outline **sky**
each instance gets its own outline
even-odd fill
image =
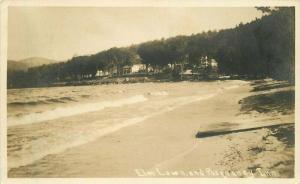
[[[42,57],[62,61],[69,59],[75,55],[85,55],[94,54],[100,51],[108,49],[112,47],[121,47],[156,39],[166,38],[178,35],[189,35],[211,30],[217,30],[235,27],[241,22],[245,23],[261,17],[262,13],[251,7],[227,7],[223,8],[219,7],[148,7],[75,7],[9,7],[8,14],[8,59],[13,60],[19,60],[31,57]]]

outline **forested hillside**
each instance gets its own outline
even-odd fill
[[[295,11],[294,7],[284,7],[269,9],[271,8],[256,8],[265,13],[263,17],[246,24],[240,24],[235,28],[216,31],[210,31],[188,36],[179,36],[166,39],[155,40],[124,48],[113,48],[91,55],[73,57],[66,62],[57,63],[28,69],[28,71],[12,71],[8,73],[8,87],[28,87],[44,85],[67,80],[80,80],[90,78],[94,78],[98,70],[109,71],[117,70],[117,74],[121,76],[120,69],[125,66],[132,65],[135,63],[142,63],[149,67],[161,69],[171,65],[182,64],[191,68],[200,64],[199,62],[202,57],[214,58],[218,62],[220,74],[230,75],[247,76],[250,78],[261,78],[270,77],[281,80],[287,80],[294,83],[295,71]]]

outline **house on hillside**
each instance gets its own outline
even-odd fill
[[[134,64],[131,69],[132,71],[132,73],[138,73],[146,70],[146,65],[144,64]]]
[[[95,76],[98,77],[104,77],[109,75],[109,72],[100,70],[98,70]]]
[[[122,69],[121,74],[122,75],[131,74],[132,72],[132,66],[129,66],[127,65],[123,67],[122,67],[121,71]]]
[[[122,75],[127,75],[140,73],[145,71],[146,70],[146,66],[143,64],[135,64],[131,66],[127,66],[129,65],[123,67],[122,70]]]
[[[199,75],[199,79],[213,79],[218,77],[218,64],[216,60],[212,58],[210,59],[209,59],[206,57],[202,58],[201,57],[200,66],[195,70],[197,71]]]
[[[218,78],[218,64],[216,60],[214,59],[210,59],[207,57],[203,57],[199,59],[199,63],[198,65],[194,65],[192,69],[187,70],[183,71],[180,73],[181,79],[213,79]]]
[[[135,64],[131,66],[127,65],[122,67],[120,71],[119,75],[129,75],[134,74],[141,73],[146,71],[146,66],[143,64]],[[109,71],[110,72],[106,71],[98,70],[96,74],[96,77],[100,77],[117,76],[118,74],[118,72],[116,68],[113,69]]]

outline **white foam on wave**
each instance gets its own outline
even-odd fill
[[[76,141],[72,141],[67,143],[68,144],[56,144],[56,146],[55,147],[51,147],[51,149],[43,149],[48,146],[47,145],[46,141],[44,144],[34,145],[32,146],[36,146],[34,152],[29,152],[27,151],[23,152],[21,157],[16,157],[9,159],[8,171],[9,170],[13,168],[16,168],[30,164],[35,162],[36,161],[41,159],[50,154],[55,154],[60,153],[66,150],[66,149],[82,145],[95,140],[98,138],[110,133],[111,133],[123,128],[143,121],[150,117],[151,116],[143,116],[139,117],[136,117],[128,119],[120,123],[107,127],[101,128],[103,129],[96,129],[90,130],[88,134],[77,134],[76,139]],[[100,122],[94,122],[97,123],[102,123]]]
[[[98,111],[108,107],[119,107],[124,105],[135,104],[133,103],[143,102],[147,100],[143,95],[138,95],[119,100],[113,101],[105,101],[101,102],[93,103],[82,104],[70,107],[57,108],[53,110],[40,113],[36,113],[30,114],[20,117],[12,117],[8,119],[8,126],[12,126],[26,124],[37,123],[50,120],[76,115],[91,112]]]

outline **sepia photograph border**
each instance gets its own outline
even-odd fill
[[[299,51],[300,47],[299,30],[299,22],[300,14],[299,10],[300,0],[212,0],[130,0],[5,0],[1,2],[1,15],[0,19],[1,27],[1,33],[0,37],[1,43],[0,58],[1,56],[0,77],[0,101],[1,105],[0,112],[1,141],[0,145],[1,149],[1,165],[0,169],[1,175],[1,179],[0,183],[10,183],[14,184],[31,183],[47,183],[51,184],[62,183],[76,183],[80,184],[97,183],[154,183],[203,183],[207,184],[218,183],[242,183],[287,184],[300,184],[300,162],[299,158],[300,154],[300,146],[299,142],[300,138],[300,130],[299,121],[300,111],[299,107],[300,103],[299,93],[300,89],[300,68],[299,53],[295,51],[295,85],[295,143],[295,173],[294,178],[285,179],[283,178],[274,179],[268,178],[186,178],[17,178],[8,178],[7,175],[7,43],[8,29],[7,25],[8,17],[8,7],[16,6],[21,7],[25,6],[30,7],[245,7],[268,6],[295,6],[295,50]]]

